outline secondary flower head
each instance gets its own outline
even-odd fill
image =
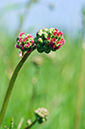
[[[49,114],[48,110],[44,108],[38,108],[38,109],[34,111],[36,112],[34,112],[37,120],[39,124],[40,124],[47,120],[47,117]]]
[[[23,33],[20,33],[18,38],[17,39],[17,44],[14,46],[19,49],[20,49],[22,53],[27,52],[31,52],[32,48],[34,45],[34,41],[33,36],[29,34],[25,34],[25,32],[21,32]]]
[[[49,53],[51,51],[55,51],[59,49],[65,42],[64,38],[63,37],[63,33],[57,29],[53,28],[48,29],[46,28],[42,29],[40,29],[37,33],[35,38],[34,41],[37,47],[38,52],[42,52],[40,53],[44,52]]]

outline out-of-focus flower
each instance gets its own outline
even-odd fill
[[[47,118],[49,114],[48,110],[44,108],[38,108],[38,109],[34,111],[36,112],[34,112],[37,120],[39,124],[40,124],[47,120]]]

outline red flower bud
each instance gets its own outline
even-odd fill
[[[24,47],[21,47],[21,50],[24,50]]]
[[[57,34],[57,32],[54,32],[53,35],[56,36]]]
[[[29,34],[28,36],[29,38],[33,38],[33,36]]]
[[[32,41],[31,39],[31,43],[34,43],[33,39]]]
[[[47,40],[50,40],[50,37],[47,37]]]
[[[58,44],[56,45],[60,44],[60,42],[59,40],[56,44]]]
[[[27,40],[23,39],[22,38],[22,42],[25,42]]]
[[[20,47],[16,44],[15,47],[18,48]]]
[[[63,34],[60,30],[58,33],[58,37],[63,35]]]
[[[56,30],[57,33],[58,31],[58,29],[54,29]]]
[[[57,50],[60,48],[61,48],[62,45],[58,45],[60,46],[56,47],[56,51]]]
[[[25,44],[25,47],[28,47],[28,44]]]
[[[25,37],[25,40],[28,40],[28,37]]]
[[[56,42],[56,38],[54,38],[50,40],[52,41],[50,42],[54,42],[52,43]]]
[[[20,44],[21,40],[21,39],[19,39],[18,41]]]
[[[23,32],[19,34],[20,37],[26,33],[24,32]]]

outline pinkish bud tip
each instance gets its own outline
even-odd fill
[[[25,47],[28,47],[28,44],[25,44]]]
[[[59,45],[60,43],[60,41],[59,41],[55,44]]]
[[[32,41],[31,39],[31,43],[34,43],[33,39]]]
[[[51,39],[52,44],[54,42],[56,42],[56,38],[55,38]]]
[[[56,36],[57,34],[57,32],[54,32],[53,35]]]
[[[20,44],[21,40],[21,39],[19,39],[18,41]]]
[[[21,47],[23,47],[22,43],[20,46]]]
[[[25,47],[29,47],[30,45],[30,43],[26,44],[25,43]]]
[[[21,50],[24,50],[24,47],[21,47]]]
[[[25,37],[25,40],[28,40],[28,37]]]
[[[60,30],[58,33],[58,36],[62,36],[63,34]]]
[[[56,47],[56,51],[57,50],[60,48],[61,48],[62,45],[58,45],[60,46]]]
[[[30,46],[30,43],[28,43],[28,46]]]
[[[26,33],[24,32],[23,32],[19,34],[20,37]]]
[[[20,47],[16,44],[15,47],[18,48]]]
[[[58,31],[58,29],[54,29],[56,30],[57,33]]]
[[[28,36],[29,38],[33,38],[33,36],[29,34]]]
[[[47,40],[50,40],[50,37],[47,37]]]
[[[25,42],[26,40],[27,39],[23,39],[22,42]]]

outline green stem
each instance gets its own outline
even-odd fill
[[[32,127],[37,121],[37,118],[31,125],[25,128],[26,129],[28,129]]]
[[[22,59],[20,61],[16,67],[10,80],[7,91],[5,97],[2,107],[0,114],[0,127],[2,122],[7,108],[10,97],[14,84],[18,74],[21,68],[28,57],[31,53],[26,53]],[[33,52],[36,48],[36,47],[35,45],[32,50]]]

